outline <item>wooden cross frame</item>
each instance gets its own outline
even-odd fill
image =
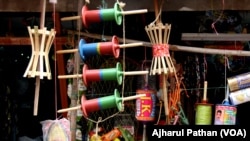
[[[40,87],[40,79],[42,79],[45,77],[50,80],[52,79],[51,75],[51,71],[49,61],[49,52],[54,40],[56,33],[57,32],[53,29],[50,30],[52,31],[48,31],[46,27],[39,29],[38,30],[38,26],[34,26],[34,29],[32,29],[28,25],[28,30],[31,41],[32,48],[32,52],[30,61],[23,76],[24,77],[32,78],[36,77],[35,97],[34,98],[34,108],[33,115],[37,115],[38,111],[38,103]],[[44,66],[45,63],[45,68]]]
[[[151,66],[150,73],[151,75],[155,75],[156,73],[160,74],[164,73],[165,74],[171,74],[175,73],[175,68],[170,55],[169,52],[169,44],[168,44],[170,32],[171,30],[171,24],[167,24],[163,25],[160,21],[159,23],[153,24],[151,24],[145,27],[145,29],[150,40],[153,46],[153,58]]]
[[[53,43],[55,36],[56,33],[54,29],[51,29],[51,31],[48,31],[46,27],[42,29],[38,29],[38,26],[35,26],[34,29],[31,29],[31,27],[28,27],[28,30],[31,41],[32,49],[32,53],[30,61],[26,70],[23,76],[24,77],[29,77],[35,78],[33,77],[39,76],[41,80],[42,79],[45,77],[49,78],[47,79],[52,79],[51,76],[51,71],[49,61],[49,57],[48,57],[50,49]],[[45,67],[44,69],[44,65],[45,63]]]
[[[166,118],[166,123],[168,123],[169,110],[168,107],[168,96],[167,79],[169,75],[177,74],[176,73],[175,67],[173,63],[173,62],[169,53],[169,43],[168,45],[171,28],[171,24],[166,24],[164,25],[159,18],[161,14],[161,10],[160,12],[158,8],[159,5],[158,0],[154,0],[155,12],[156,20],[151,23],[147,26],[145,26],[145,30],[149,38],[153,48],[153,57],[150,71],[150,75],[155,75],[156,73],[161,76],[162,82],[162,89],[164,105]],[[163,1],[164,0],[160,1],[163,2]],[[162,2],[161,5],[163,4]]]
[[[52,79],[51,75],[51,71],[49,61],[49,52],[54,40],[56,33],[57,32],[53,29],[50,30],[52,31],[48,31],[46,27],[44,27],[45,16],[46,10],[46,0],[41,0],[41,12],[40,29],[35,25],[33,30],[30,26],[26,27],[28,28],[29,35],[31,40],[32,50],[31,58],[27,68],[23,76],[24,77],[32,78],[36,77],[35,97],[34,98],[34,106],[33,115],[37,116],[38,110],[38,106],[40,87],[40,79],[42,79],[46,76],[48,80]],[[44,69],[44,65],[45,63],[45,67]]]

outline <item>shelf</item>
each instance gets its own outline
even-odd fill
[[[182,35],[181,40],[190,41],[250,41],[250,34],[245,34],[223,33],[217,33],[219,34],[213,33],[182,33]]]

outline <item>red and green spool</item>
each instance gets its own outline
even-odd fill
[[[116,108],[120,111],[122,111],[122,97],[121,99],[120,94],[116,88],[113,95],[101,97],[100,98],[96,98],[88,100],[85,99],[87,98],[83,95],[81,98],[81,107],[84,115],[87,116],[88,116],[88,113],[97,111],[111,108],[118,107]]]
[[[88,27],[90,23],[97,23],[103,21],[111,21],[115,20],[117,25],[121,25],[122,21],[122,14],[121,9],[118,3],[115,3],[114,6],[114,8],[103,9],[99,10],[88,10],[87,5],[83,6],[82,11],[82,20],[85,27]]]
[[[116,82],[120,85],[122,84],[123,74],[122,67],[120,63],[118,61],[115,68],[96,69],[88,70],[88,69],[87,65],[84,65],[82,71],[82,75],[84,83],[87,87],[88,83],[88,82],[101,81],[112,81],[110,80],[118,81]]]

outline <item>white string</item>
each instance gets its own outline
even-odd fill
[[[226,82],[226,78],[227,74],[226,67],[227,66],[226,63],[227,65],[226,61],[227,63],[226,55],[225,53],[225,60],[224,58],[225,64],[224,62],[225,67],[224,72],[225,70],[224,74],[225,73],[225,101],[227,99],[226,94],[227,96],[227,87],[226,86],[227,86]]]
[[[54,74],[58,73],[57,72],[57,62],[56,64],[57,60],[57,56],[56,49],[57,51],[56,46],[56,38],[54,41],[54,53],[55,51],[54,56],[55,61],[53,62],[55,62],[54,65],[55,70],[53,71],[55,71]],[[54,13],[53,17],[54,25],[53,24],[54,28],[53,26],[54,30],[56,28],[55,25],[56,27],[55,21],[56,23],[56,18],[54,17],[56,17],[55,13],[56,15],[55,11],[55,7],[56,1],[51,1],[49,2],[53,3],[53,15]],[[56,110],[57,111],[58,107],[57,106],[57,81],[56,80],[58,79],[55,78],[55,83],[54,81],[55,85],[55,112]],[[56,112],[55,113],[56,120],[58,117],[57,112]]]
[[[159,12],[154,21],[150,23],[150,25],[154,25],[157,20],[158,22],[158,20],[160,17],[162,12],[162,8],[163,2],[165,0],[162,0],[160,5],[161,5]]]
[[[225,97],[223,101],[223,103],[229,102],[228,101],[229,91],[229,87],[226,80],[227,80],[227,69],[226,71],[227,67],[230,68],[229,63],[229,61],[227,57],[226,56],[225,54],[225,64],[224,62],[225,68]]]
[[[125,75],[123,75],[122,91],[121,94],[122,92],[122,108],[124,111],[124,99],[123,101],[124,94],[125,80]],[[123,48],[123,71],[127,70],[126,69],[126,60],[125,62],[126,57],[125,48]],[[126,37],[125,32],[125,16],[123,16],[123,42],[125,45],[126,41],[125,43],[126,38],[124,37]]]
[[[121,95],[122,99],[122,110],[120,111],[124,111],[124,94],[125,80],[125,75],[123,75],[122,86],[122,92],[121,90],[122,97]],[[125,36],[126,38],[125,31],[125,17],[123,14],[123,23],[122,21],[123,25],[123,29],[122,27],[123,33],[123,43],[124,45],[126,40]],[[125,48],[123,48],[123,64],[122,62],[123,66],[123,71],[127,70],[126,69],[126,63],[125,61],[126,57]],[[119,4],[121,11],[123,11],[123,7],[125,6],[125,3],[121,2],[118,1],[120,0],[117,0],[118,5]]]

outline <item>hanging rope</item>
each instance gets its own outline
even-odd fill
[[[215,33],[218,34],[217,30],[216,29],[215,24],[220,20],[223,15],[224,7],[225,3],[224,0],[222,0],[222,10],[219,16],[211,25],[212,29],[214,29]]]
[[[122,89],[122,93],[121,91],[122,95],[122,100],[123,98],[122,105],[123,107],[122,108],[124,111],[124,91],[125,87],[124,89],[125,85],[125,74],[123,77]],[[123,44],[127,43],[126,42],[125,37],[126,37],[125,30],[125,17],[123,14],[123,29],[122,27],[123,31]],[[126,69],[126,61],[125,63],[126,57],[126,52],[124,47],[123,50],[123,71],[127,70]],[[124,8],[125,4],[120,2],[117,0],[117,1],[119,4],[123,12],[123,6]]]
[[[156,12],[158,12],[158,13],[156,13],[157,14],[155,20],[153,22],[150,23],[150,25],[154,25],[156,22],[161,21],[161,14],[162,14],[162,6],[164,2],[164,0],[161,0],[161,4],[160,5],[161,7],[160,7],[160,10],[158,11],[158,8],[154,10],[157,10]],[[158,7],[158,6],[157,7]]]

